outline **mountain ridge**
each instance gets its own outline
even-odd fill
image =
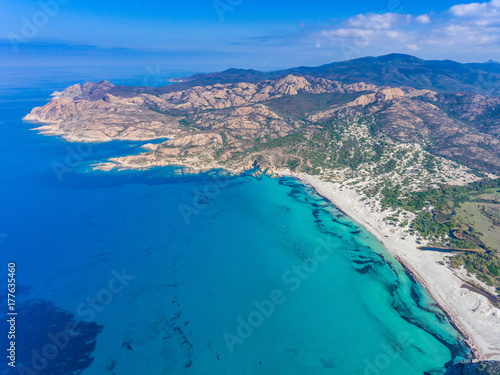
[[[95,169],[142,169],[160,166],[174,166],[180,174],[221,169],[235,174],[254,169],[258,173],[305,173],[356,190],[375,212],[383,211],[385,220],[431,244],[480,252],[484,255],[457,258],[455,265],[473,267],[484,280],[500,289],[500,277],[481,263],[500,264],[494,251],[500,251],[494,227],[500,225],[495,189],[500,188],[500,96],[482,95],[474,90],[454,91],[457,87],[466,88],[475,82],[478,74],[490,74],[466,65],[449,61],[429,62],[407,55],[390,55],[382,57],[358,59],[317,68],[300,67],[295,70],[266,73],[250,70],[231,69],[218,73],[196,75],[175,84],[160,88],[117,86],[107,81],[74,85],[53,94],[52,100],[43,107],[36,107],[25,117],[26,121],[42,125],[35,129],[46,135],[59,136],[74,142],[105,142],[115,140],[163,140],[143,145],[144,153],[113,158],[95,165]],[[454,220],[451,215],[464,200],[471,200],[472,194],[490,206],[477,209],[473,215],[479,215],[490,226],[482,227],[469,222],[470,214]],[[445,85],[442,91],[423,88],[429,86]],[[496,68],[495,63],[488,63],[486,70]],[[369,83],[381,79],[384,85]],[[342,80],[324,78],[338,75]],[[422,77],[436,78],[426,83]]]
[[[402,86],[409,86],[421,89],[428,89],[440,92],[454,92],[461,91],[472,92],[485,95],[500,95],[500,63],[460,63],[450,60],[426,60],[404,54],[390,54],[376,57],[371,56],[326,64],[315,67],[309,67],[305,66],[269,72],[262,72],[251,69],[238,69],[232,68],[219,73],[208,73],[185,78],[181,86],[168,86],[163,89],[168,91],[187,88],[197,84],[203,86],[218,83],[223,84],[227,83],[246,82],[256,83],[268,79],[278,79],[290,74],[296,75],[320,77],[335,80],[347,84],[361,81],[372,84],[395,87]]]
[[[33,109],[24,120],[48,124],[39,128],[47,134],[57,134],[75,141],[106,141],[114,139],[144,140],[164,137],[177,138],[157,146],[162,150],[155,155],[169,155],[179,162],[182,155],[201,153],[208,160],[229,163],[244,152],[249,159],[256,144],[265,144],[286,136],[315,133],[345,118],[370,123],[371,135],[374,139],[390,138],[392,142],[419,144],[432,154],[448,158],[472,168],[491,173],[500,173],[500,98],[470,93],[440,93],[435,91],[404,86],[397,87],[381,86],[359,82],[347,84],[325,78],[289,74],[284,77],[255,83],[238,82],[200,86],[198,78],[184,84],[191,84],[189,88],[165,92],[161,89],[117,86],[107,81],[72,86],[61,92],[54,93],[52,101],[43,107]],[[246,77],[249,71],[229,70],[226,74],[232,77]],[[314,168],[308,161],[303,167]],[[407,56],[398,56],[399,59],[408,60]],[[254,77],[261,74],[250,70]],[[353,146],[351,153],[360,151]],[[246,163],[237,162],[241,169]],[[269,161],[271,166],[281,162]],[[348,162],[351,167],[359,163]],[[414,57],[409,61],[421,61]],[[210,75],[211,81],[218,76]]]

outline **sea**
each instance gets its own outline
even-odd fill
[[[141,152],[141,142],[69,143],[60,138],[40,135],[21,119],[34,107],[46,104],[51,93],[73,84],[107,79],[116,84],[166,84],[164,80],[143,67],[95,67],[59,68],[4,68],[0,80],[0,327],[1,339],[0,374],[94,375],[227,374],[273,374],[406,375],[443,374],[452,364],[470,359],[471,352],[443,312],[423,289],[372,235],[305,184],[293,178],[256,177],[252,170],[235,177],[219,170],[193,175],[176,166],[138,171],[94,171],[92,165],[117,156]]]

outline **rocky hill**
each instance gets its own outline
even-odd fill
[[[167,164],[194,165],[199,168],[220,167],[243,169],[257,161],[263,167],[277,168],[297,164],[294,169],[308,172],[317,168],[355,167],[380,154],[387,145],[416,145],[429,154],[452,160],[476,170],[494,173],[500,172],[500,97],[468,93],[444,93],[405,86],[398,87],[380,86],[364,82],[346,83],[324,78],[289,74],[283,77],[255,82],[217,83],[206,86],[195,86],[171,92],[143,88],[116,86],[107,81],[72,86],[53,94],[53,99],[46,105],[32,110],[24,120],[45,124],[38,129],[45,134],[58,135],[72,141],[144,140],[159,138],[170,138],[159,145],[148,146],[151,151],[147,154],[126,159],[128,163],[144,165]],[[367,131],[352,139],[347,135],[360,126]]]
[[[475,64],[463,64],[449,60],[439,61],[429,61],[420,59],[413,56],[401,54],[391,54],[386,56],[374,57],[367,57],[310,68],[306,67],[295,68],[285,71],[288,73],[314,76],[338,80],[345,83],[355,82],[360,80],[378,85],[401,86],[408,86],[421,89],[428,89],[440,92],[453,92],[464,91],[476,93],[496,95],[500,94],[500,64],[495,63]]]
[[[178,84],[163,88],[163,90],[172,90],[185,89],[194,85],[206,86],[207,85],[243,82],[257,83],[269,79],[278,79],[290,74],[308,77],[323,78],[338,81],[345,84],[355,83],[360,81],[381,86],[389,86],[394,87],[407,86],[420,89],[427,89],[439,92],[457,92],[462,91],[488,95],[500,95],[500,63],[494,62],[464,64],[448,60],[440,61],[430,61],[403,54],[390,54],[385,56],[375,57],[367,57],[328,64],[317,67],[302,67],[270,72],[260,72],[255,70],[231,69],[218,73],[200,74],[177,80]]]
[[[465,266],[468,272],[478,275],[478,285],[488,294],[500,293],[498,229],[500,221],[500,184],[496,178],[500,173],[500,97],[495,95],[498,89],[497,63],[465,64],[426,61],[404,55],[391,55],[378,58],[365,58],[313,68],[299,68],[270,73],[232,69],[221,73],[199,74],[161,88],[116,86],[107,81],[74,85],[52,95],[52,100],[44,106],[35,108],[25,117],[25,121],[40,124],[37,130],[44,134],[60,136],[70,141],[94,142],[165,139],[159,142],[145,144],[143,153],[119,157],[97,165],[97,169],[130,168],[146,168],[169,165],[184,167],[193,172],[218,168],[236,172],[256,168],[268,173],[286,170],[318,175],[324,180],[341,183],[342,188],[355,190],[362,197],[362,204],[375,212],[383,212],[384,220],[430,246],[474,252],[454,257],[451,267]]]

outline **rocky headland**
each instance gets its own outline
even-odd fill
[[[94,165],[96,169],[141,169],[168,165],[184,167],[191,172],[221,169],[236,173],[251,169],[268,174],[278,173],[295,176],[310,184],[374,234],[394,256],[409,268],[461,330],[479,359],[500,359],[500,310],[486,296],[498,294],[500,282],[495,234],[486,239],[473,223],[454,219],[462,203],[473,198],[486,204],[493,229],[498,221],[495,182],[500,170],[500,96],[500,77],[475,65],[462,64],[461,68],[442,62],[430,62],[403,55],[391,55],[387,57],[361,59],[314,68],[304,67],[269,73],[231,69],[222,73],[202,74],[177,80],[173,84],[160,88],[117,86],[107,81],[74,85],[54,94],[48,104],[33,109],[23,120],[37,125],[36,130],[45,135],[59,136],[71,142],[105,142],[113,140],[145,141],[162,140],[144,144],[144,153],[119,157]],[[465,257],[452,268],[450,254],[420,251],[417,247],[428,244],[446,246],[481,247],[478,258]],[[452,237],[455,230],[468,230],[469,235],[460,239]]]

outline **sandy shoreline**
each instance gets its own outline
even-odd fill
[[[447,254],[438,252],[424,251],[418,249],[417,239],[398,227],[388,224],[383,220],[386,215],[371,209],[361,200],[361,195],[355,191],[336,183],[323,181],[318,177],[305,174],[291,174],[280,170],[280,174],[292,176],[313,187],[319,194],[327,199],[358,223],[362,225],[383,244],[388,251],[406,268],[410,271],[417,281],[422,284],[434,300],[447,315],[457,330],[463,335],[466,342],[471,348],[477,360],[500,360],[500,309],[494,307],[486,297],[462,287],[464,281],[453,270],[439,263]]]
[[[453,326],[460,332],[468,346],[472,349],[475,360],[500,360],[500,309],[494,307],[487,297],[462,286],[467,282],[466,272],[454,270],[441,263],[449,254],[439,252],[419,250],[416,236],[410,235],[403,229],[385,222],[384,218],[390,214],[379,212],[371,208],[362,200],[363,196],[354,190],[339,183],[327,182],[318,177],[302,173],[292,173],[288,170],[266,171],[268,175],[293,177],[312,187],[319,194],[331,202],[343,212],[365,228],[381,242],[384,246],[427,291],[435,302],[448,317]],[[229,171],[237,175],[242,171]],[[205,169],[214,169],[213,165]]]

